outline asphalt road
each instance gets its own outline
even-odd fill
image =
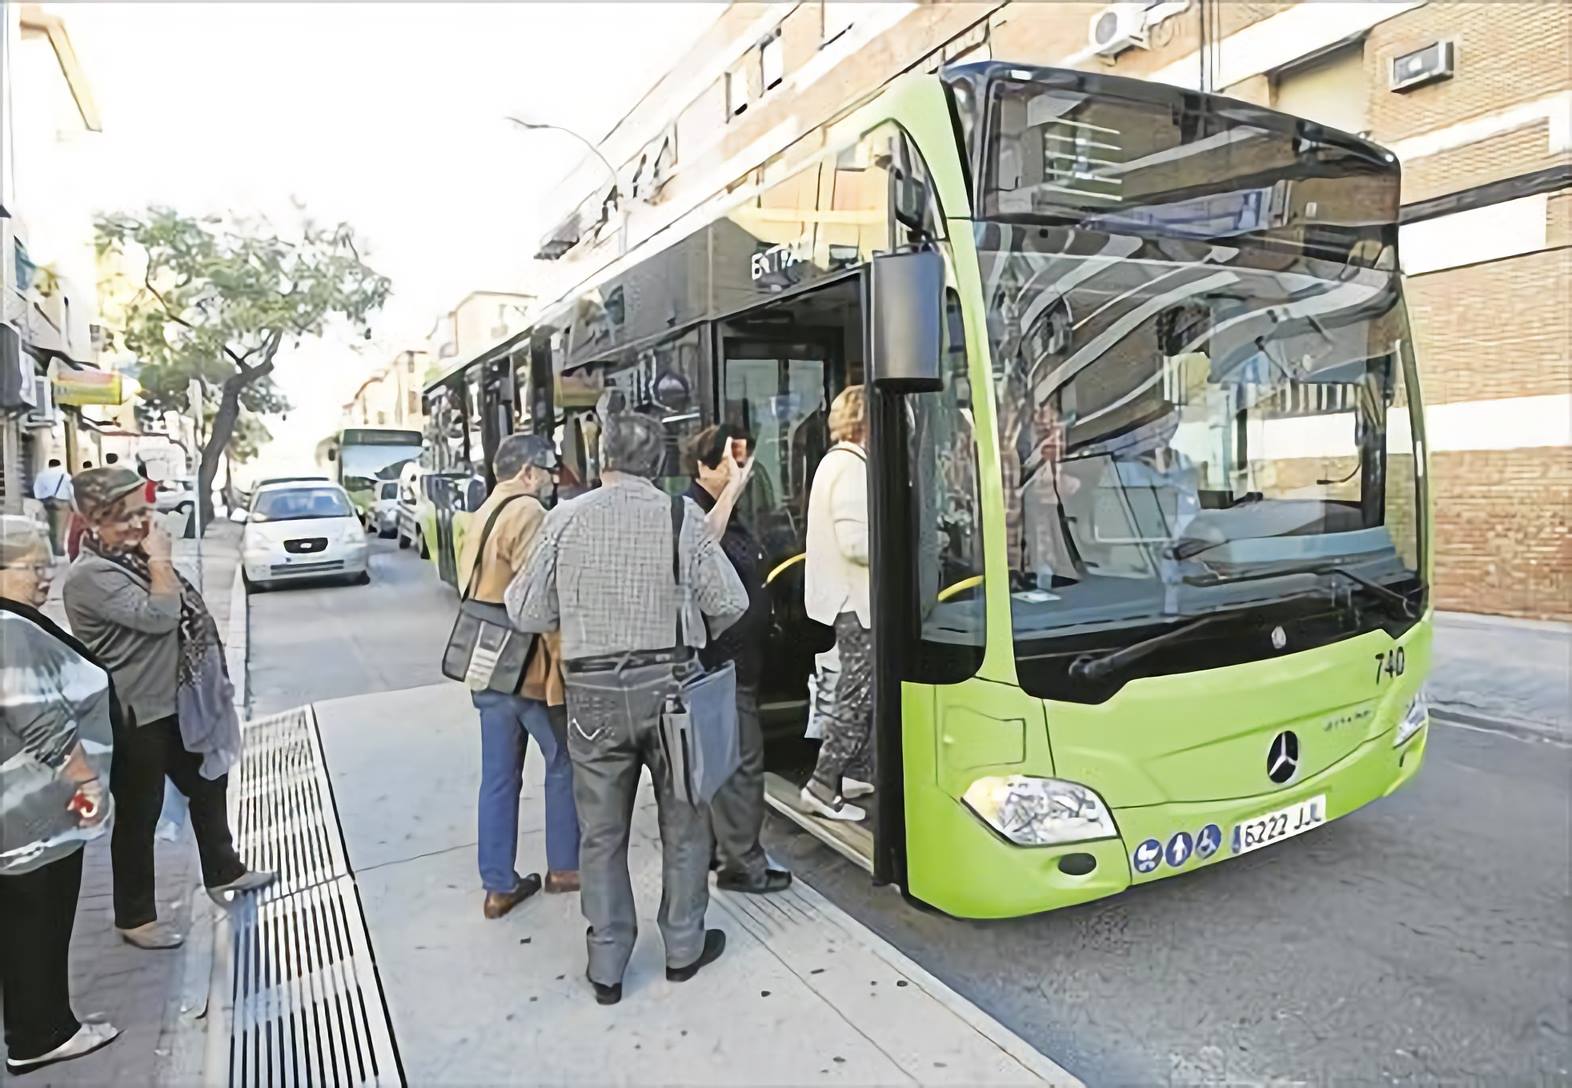
[[[1088,1083],[1326,1081],[1564,1083],[1572,1063],[1572,894],[1569,890],[1571,749],[1448,725],[1435,725],[1425,767],[1407,790],[1313,833],[1241,859],[1080,908],[1010,922],[968,923],[918,911],[793,828],[773,821],[766,835],[773,854],[844,908]],[[312,700],[434,683],[455,600],[427,562],[378,542],[370,587],[294,588],[253,598],[250,671],[256,709],[262,713]]]
[[[249,667],[253,713],[268,713],[319,700],[441,683],[440,658],[453,618],[457,595],[437,578],[433,564],[419,559],[414,549],[399,550],[393,542],[372,538],[371,583],[367,586],[306,584],[274,588],[251,596]]]

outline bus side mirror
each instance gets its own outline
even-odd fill
[[[942,258],[937,251],[925,250],[877,256],[871,263],[869,300],[870,318],[869,367],[874,387],[897,394],[941,391],[942,324],[944,312],[944,270]]]
[[[337,451],[333,449],[329,449],[326,454],[327,460],[330,462],[336,462],[337,458]]]

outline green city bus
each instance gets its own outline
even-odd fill
[[[474,376],[473,430],[523,428],[557,437],[573,487],[598,477],[594,402],[610,386],[666,420],[672,451],[662,482],[674,492],[688,483],[679,440],[715,420],[741,423],[755,439],[756,470],[739,508],[767,553],[774,615],[760,697],[769,731],[769,803],[913,900],[959,917],[1003,917],[1054,909],[1215,864],[1317,827],[1394,791],[1418,771],[1429,730],[1421,683],[1431,662],[1430,549],[1422,412],[1397,257],[1399,167],[1394,155],[1353,135],[1223,97],[1104,75],[989,62],[901,78],[827,128],[821,150],[794,167],[762,169],[731,189],[728,206],[677,223],[541,314],[534,328],[491,354],[499,400],[489,408],[486,375]],[[797,810],[797,791],[810,768],[808,680],[831,635],[802,611],[804,525],[813,470],[828,446],[826,408],[842,387],[867,386],[874,611],[876,790],[866,824],[825,821]]]
[[[363,427],[342,429],[318,444],[316,453],[318,464],[330,478],[345,488],[363,521],[368,518],[378,483],[398,480],[403,466],[421,455],[423,436],[419,430],[395,428]]]

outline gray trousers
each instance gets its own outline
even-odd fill
[[[711,840],[708,810],[687,805],[674,795],[659,739],[659,717],[665,697],[697,666],[657,665],[567,676],[568,747],[573,766],[573,789],[581,831],[580,855],[581,909],[590,926],[587,936],[589,978],[601,985],[620,983],[637,938],[636,904],[626,856],[642,767],[649,766],[654,784],[662,849],[662,894],[658,916],[669,967],[685,967],[697,960],[703,948]]]
[[[756,687],[739,685],[737,691],[740,766],[717,792],[710,805],[711,817],[717,852],[724,873],[741,875],[754,881],[763,879],[767,866],[767,856],[759,841],[764,817],[764,751]]]

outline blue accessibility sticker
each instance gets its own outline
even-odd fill
[[[1189,833],[1181,831],[1174,834],[1169,840],[1165,850],[1165,855],[1167,862],[1171,867],[1178,868],[1183,866],[1189,859],[1193,851],[1193,841]]]
[[[1148,839],[1139,844],[1132,855],[1132,866],[1138,874],[1149,874],[1157,869],[1163,858],[1163,850],[1162,845],[1157,839]]]
[[[1221,848],[1222,838],[1222,833],[1218,825],[1208,824],[1198,833],[1195,844],[1195,854],[1202,860],[1209,858]]]

